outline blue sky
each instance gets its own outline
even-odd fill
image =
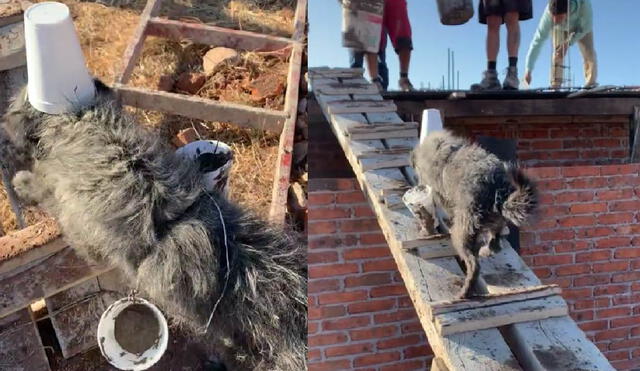
[[[412,26],[414,47],[410,76],[416,88],[440,88],[444,74],[446,85],[447,63],[447,47],[455,51],[456,69],[460,71],[460,88],[466,89],[471,84],[480,80],[482,72],[486,67],[485,43],[486,26],[479,24],[477,17],[478,0],[474,0],[475,14],[473,19],[461,26],[445,26],[440,23],[435,0],[408,0],[409,14]],[[595,43],[598,62],[598,82],[602,85],[640,85],[640,23],[637,18],[640,13],[640,0],[592,0]],[[309,0],[309,66],[348,67],[348,51],[341,46],[341,12],[338,0]],[[520,76],[524,75],[524,66],[527,50],[545,6],[548,0],[533,0],[534,18],[521,23],[521,45],[519,53]],[[545,87],[549,85],[549,67],[551,63],[551,41],[547,42],[534,69],[532,87]],[[580,86],[584,83],[582,61],[577,45],[570,50],[571,71],[575,78],[575,85]],[[387,57],[390,73],[391,89],[397,88],[398,72],[397,57],[389,43]],[[502,80],[507,63],[506,43],[506,30],[502,27],[500,53],[498,57],[498,68]]]

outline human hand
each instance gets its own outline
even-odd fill
[[[530,86],[532,79],[532,75],[530,70],[526,70],[524,77],[524,79],[528,86],[529,84]]]

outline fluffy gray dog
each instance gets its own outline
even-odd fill
[[[412,162],[420,184],[431,188],[435,203],[446,211],[452,223],[450,230],[453,247],[466,266],[466,277],[459,298],[469,297],[471,289],[478,275],[478,255],[486,256],[500,249],[499,236],[509,221],[516,226],[522,226],[537,206],[537,197],[534,184],[517,168],[500,160],[477,145],[444,130],[429,134],[412,154]]]
[[[155,133],[144,128],[123,112],[107,87],[96,81],[98,98],[94,106],[63,115],[50,115],[35,110],[27,101],[25,88],[6,114],[2,156],[8,156],[19,171],[12,180],[18,195],[27,202],[38,204],[58,220],[65,237],[73,247],[89,259],[108,262],[122,270],[130,280],[178,324],[196,334],[205,328],[214,307],[220,299],[206,336],[231,370],[302,370],[306,368],[306,257],[304,245],[282,230],[273,228],[218,195],[204,191],[197,165],[181,158]]]

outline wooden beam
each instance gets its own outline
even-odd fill
[[[213,26],[197,23],[187,23],[155,17],[150,19],[145,34],[147,36],[154,36],[166,38],[178,41],[187,39],[196,43],[214,46],[221,46],[239,50],[260,51],[273,51],[292,46],[293,41],[286,38],[267,35],[246,31],[229,29],[221,27]]]
[[[145,38],[145,34],[149,20],[159,12],[162,0],[148,0],[146,5],[140,17],[138,26],[134,32],[130,43],[124,53],[122,61],[122,70],[115,80],[118,84],[126,84],[131,76],[133,70],[142,51]]]
[[[349,99],[344,99],[331,102],[328,108],[330,114],[352,113],[357,114],[357,113],[382,112],[395,112],[397,108],[395,104],[391,101],[371,100],[359,100],[357,101]]]
[[[292,162],[295,129],[298,111],[299,91],[301,78],[302,60],[302,55],[305,51],[302,43],[294,46],[290,60],[287,89],[285,100],[285,111],[289,116],[285,123],[281,133],[273,187],[271,204],[269,214],[269,219],[273,222],[279,224],[284,223],[287,209],[288,191],[289,187]]]
[[[5,317],[0,317],[0,369],[5,370],[50,370],[49,362],[43,346],[39,332],[36,325],[33,321],[31,311],[27,308],[23,308]]]
[[[155,110],[203,120],[230,122],[242,127],[260,129],[278,133],[282,131],[283,123],[288,116],[285,112],[230,103],[213,101],[204,98],[160,91],[155,91],[116,84],[115,87],[124,104],[146,109]]]
[[[298,0],[297,2],[296,11],[294,19],[294,31],[291,38],[295,41],[302,42],[306,39],[306,32],[307,16],[308,0]]]
[[[56,222],[51,218],[36,224],[0,237],[0,276],[23,269],[68,246],[68,245],[63,239],[59,237],[60,231]]]
[[[634,112],[632,118],[632,128],[634,133],[631,151],[631,162],[640,162],[640,105],[637,106],[634,106]]]

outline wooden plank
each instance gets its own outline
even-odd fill
[[[397,109],[395,104],[390,101],[364,100],[356,101],[352,100],[333,101],[329,106],[329,114],[349,113],[392,112]]]
[[[297,2],[296,11],[294,19],[294,31],[292,35],[292,39],[299,42],[303,42],[305,40],[306,36],[307,15],[308,1],[306,0],[298,0]]]
[[[23,22],[20,22],[11,24],[0,26],[0,71],[9,70],[26,64],[26,58],[24,34],[24,26]],[[21,21],[22,17],[18,16]]]
[[[409,148],[384,148],[382,149],[373,149],[361,151],[359,153],[355,154],[358,159],[370,158],[374,158],[383,155],[402,155],[409,156],[410,152]],[[381,143],[378,141],[367,141],[370,142],[376,142]]]
[[[533,370],[560,369],[614,370],[608,361],[595,345],[589,341],[584,333],[569,316],[514,324],[505,326],[506,339],[525,367]],[[481,258],[480,263],[481,267],[478,285],[487,292],[492,294],[510,292],[528,287],[541,285],[541,282],[510,246],[504,246],[500,252],[489,258]],[[547,367],[553,364],[570,365],[570,367]],[[594,367],[580,367],[586,364]],[[549,358],[554,352],[556,356]]]
[[[64,358],[68,358],[97,346],[96,332],[99,319],[108,306],[120,298],[113,293],[102,291],[97,278],[95,277],[50,297],[45,300],[50,318]]]
[[[392,139],[413,138],[418,138],[418,133],[417,129],[402,129],[400,130],[396,130],[376,131],[355,133],[350,135],[353,139],[360,140]]]
[[[133,71],[136,65],[143,48],[145,38],[145,34],[149,20],[159,12],[162,0],[148,0],[144,9],[140,16],[138,25],[127,48],[124,53],[122,61],[122,70],[115,80],[118,84],[126,84],[130,78]]]
[[[10,234],[0,237],[0,276],[4,273],[12,270],[23,264],[27,263],[31,260],[26,258],[22,255],[24,255],[33,250],[52,242],[58,238],[60,234],[60,230],[58,225],[53,219],[49,218],[26,228],[12,232]],[[36,259],[38,254],[32,254],[30,259]]]
[[[86,280],[110,270],[105,266],[95,266],[88,263],[76,254],[72,248],[68,247],[52,254],[39,264],[15,274],[5,276],[0,279],[0,318],[19,310],[42,298],[46,298]]]
[[[308,69],[310,77],[314,78],[360,78],[363,76],[364,70],[363,68],[338,68],[318,67]]]
[[[469,309],[493,306],[514,302],[557,295],[561,294],[561,290],[558,285],[544,285],[525,289],[521,291],[505,294],[490,295],[472,299],[457,299],[453,301],[445,302],[432,303],[431,308],[432,314],[436,315],[438,314]]]
[[[237,30],[197,23],[189,23],[154,17],[149,20],[145,35],[148,36],[154,36],[166,38],[177,41],[181,41],[186,39],[196,43],[209,45],[226,47],[238,50],[259,51],[274,51],[293,46],[293,41],[287,38],[268,35],[247,31]]]
[[[407,153],[401,154],[379,154],[374,157],[365,157],[360,159],[360,164],[362,171],[367,171],[379,169],[390,168],[396,168],[404,166],[408,166],[410,164],[409,157]]]
[[[352,134],[372,132],[377,131],[391,131],[403,129],[415,129],[417,130],[419,126],[418,123],[412,122],[405,122],[401,123],[383,123],[369,124],[357,126],[349,127],[348,134]]]
[[[632,120],[632,129],[634,130],[634,134],[632,146],[631,151],[631,162],[640,162],[640,105],[637,106],[634,106],[634,112]]]
[[[398,169],[381,169],[373,171],[367,172],[364,174],[364,178],[370,190],[377,199],[393,194],[401,193],[410,188],[410,187],[401,171]]]
[[[294,47],[292,53],[289,68],[287,90],[285,98],[285,111],[288,115],[280,136],[278,154],[272,192],[272,196],[269,214],[269,219],[273,222],[279,224],[284,224],[286,215],[291,170],[296,122],[298,115],[299,91],[301,76],[303,46],[300,44]]]
[[[337,83],[317,85],[314,87],[318,94],[331,95],[343,95],[347,94],[368,95],[379,95],[378,89],[374,86],[368,83]]]
[[[507,304],[501,304],[494,306],[469,309],[439,314],[435,316],[434,320],[438,331],[441,335],[446,335],[469,331],[474,331],[484,329],[496,328],[502,326],[521,322],[543,320],[548,318],[564,316],[568,315],[568,310],[566,302],[558,295],[548,297],[531,299]]]
[[[50,370],[48,360],[36,326],[32,319],[30,311],[26,307],[5,317],[0,317],[0,369],[5,370]]]
[[[239,126],[281,133],[284,122],[289,115],[282,111],[251,107],[238,104],[218,102],[203,98],[160,91],[152,91],[145,89],[116,84],[115,88],[125,104],[145,109],[155,110],[203,120],[231,122]]]

